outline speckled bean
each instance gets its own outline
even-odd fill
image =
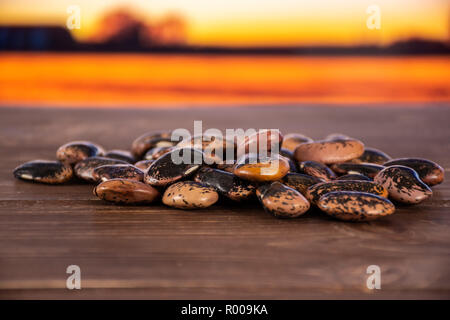
[[[74,171],[77,177],[90,182],[95,182],[97,181],[93,174],[94,173],[94,169],[100,166],[112,164],[129,164],[126,162],[121,160],[113,159],[102,157],[89,157],[77,163],[74,168]]]
[[[306,198],[300,193],[294,189],[284,185],[279,182],[273,182],[269,185],[259,189],[258,197],[265,210],[278,218],[295,218],[305,213],[310,207],[310,205]]]
[[[344,162],[357,158],[363,154],[364,150],[364,146],[362,142],[354,139],[348,139],[346,140],[341,140],[321,141],[301,144],[295,149],[294,155],[295,159],[300,162],[307,161],[317,161],[326,164],[330,164]]]
[[[117,178],[139,181],[143,181],[144,173],[142,170],[130,164],[116,164],[112,165],[106,165],[100,166],[95,168],[93,172],[93,178],[97,181],[105,181],[113,179],[119,179]]]
[[[236,176],[231,173],[224,171],[207,167],[203,167],[194,175],[194,180],[207,186],[212,187],[221,194],[230,199],[236,201],[241,201],[246,200],[252,196],[255,192],[255,186],[251,183]]]
[[[87,141],[74,141],[65,144],[58,148],[56,155],[57,159],[63,162],[70,164],[75,164],[87,158],[97,156],[103,156],[105,153],[104,149],[100,146],[91,142]]]
[[[322,196],[327,193],[335,191],[354,191],[365,192],[375,194],[387,198],[388,196],[388,192],[386,188],[376,183],[369,181],[352,180],[344,181],[335,180],[331,182],[326,182],[314,185],[308,188],[307,193],[307,197],[310,202],[316,204],[320,198]]]
[[[165,154],[156,160],[148,169],[144,177],[144,182],[154,186],[166,186],[182,179],[192,174],[202,166],[203,154],[200,150],[189,148],[179,148]],[[182,162],[180,163],[174,163],[172,156],[175,153],[182,158],[186,157],[187,163]]]
[[[304,161],[300,163],[299,164],[299,172],[302,173],[312,176],[316,177],[325,181],[328,181],[333,180],[337,177],[335,173],[327,166],[321,163],[314,161]]]
[[[395,212],[395,206],[388,199],[369,193],[354,191],[334,191],[321,196],[317,204],[319,208],[327,214],[337,219],[347,221],[370,221],[378,219],[382,217],[390,215]]]
[[[138,181],[123,179],[111,179],[113,180],[108,180],[101,183],[95,187],[93,193],[98,197],[103,200],[116,203],[129,204],[146,204],[154,202],[160,195],[157,189]]]
[[[374,178],[376,174],[384,168],[384,166],[376,164],[370,163],[338,163],[330,166],[333,171],[339,175],[352,174],[361,174],[370,178]]]
[[[70,180],[73,176],[73,171],[71,166],[67,163],[63,163],[58,161],[38,160],[34,160],[25,163],[15,168],[14,172],[14,176],[19,179],[23,180],[36,182],[48,184],[59,184],[64,183]]]
[[[266,157],[262,158],[255,154],[246,154],[237,161],[233,171],[236,176],[246,180],[263,182],[266,181],[273,181],[281,179],[289,172],[290,168],[288,160],[284,157],[276,154],[271,157]]]
[[[165,205],[176,208],[183,209],[197,209],[206,208],[212,205],[218,201],[219,197],[218,193],[212,188],[193,181],[182,181],[171,185],[165,190],[162,201]]]
[[[441,183],[444,181],[444,177],[445,171],[441,166],[434,162],[430,160],[418,158],[401,158],[397,159],[394,159],[384,163],[384,166],[400,165],[412,168],[417,172],[421,180],[429,186],[433,186]]]
[[[375,176],[374,181],[379,184],[384,186],[388,191],[391,198],[396,201],[409,204],[415,204],[424,201],[432,195],[432,191],[420,178],[416,171],[409,167],[397,165],[393,165],[388,167],[387,167],[381,171]]]

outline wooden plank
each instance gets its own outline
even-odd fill
[[[357,224],[334,221],[315,210],[300,219],[289,221],[275,219],[263,212],[257,203],[237,204],[221,203],[208,209],[190,212],[170,209],[159,204],[148,206],[116,206],[104,203],[92,196],[92,186],[87,184],[71,184],[63,186],[38,185],[15,180],[12,175],[13,168],[21,162],[37,158],[54,158],[56,147],[70,140],[86,139],[96,141],[108,148],[128,148],[134,138],[147,130],[182,127],[192,130],[194,120],[203,120],[203,128],[280,128],[284,133],[296,131],[318,138],[332,132],[342,132],[362,139],[369,146],[380,148],[395,157],[416,156],[429,158],[441,164],[448,174],[450,166],[450,130],[448,124],[450,109],[443,105],[390,106],[372,105],[359,108],[322,106],[312,107],[279,106],[271,107],[101,110],[0,108],[0,142],[3,162],[0,168],[0,298],[162,298],[256,298],[275,299],[322,298],[450,298],[450,209],[450,183],[446,182],[434,188],[433,198],[417,206],[400,206],[396,214],[379,221]],[[72,264],[80,265],[82,272],[82,291],[65,289],[66,267]],[[380,265],[382,272],[382,289],[375,292],[366,288],[366,267],[373,264]]]

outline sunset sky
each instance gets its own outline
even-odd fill
[[[66,9],[69,5],[78,4],[81,8],[81,28],[73,34],[81,40],[86,39],[99,32],[98,22],[103,15],[110,10],[122,7],[131,8],[139,15],[149,21],[156,20],[169,13],[177,13],[184,17],[188,23],[187,42],[194,45],[256,46],[279,45],[318,45],[386,44],[397,40],[415,37],[420,37],[445,41],[449,41],[450,4],[448,0],[349,0],[345,1],[327,0],[304,1],[304,0],[168,0],[161,1],[149,0],[31,0],[0,0],[0,24],[56,24],[64,26],[68,16]],[[366,26],[367,15],[366,8],[372,4],[377,4],[381,9],[381,30],[369,30]]]

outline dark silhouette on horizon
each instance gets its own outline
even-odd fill
[[[444,55],[450,55],[450,45],[443,42],[424,39],[412,39],[394,42],[393,44],[384,47],[372,45],[346,46],[305,46],[265,47],[236,47],[214,46],[194,46],[185,44],[184,31],[184,22],[175,17],[169,18],[159,27],[152,27],[122,15],[123,28],[119,28],[101,38],[97,38],[87,42],[79,42],[75,40],[67,29],[59,26],[0,26],[0,52],[11,51],[47,52],[119,52],[183,54],[268,54],[301,55]]]
[[[174,14],[169,14],[158,20],[154,21],[138,17],[139,15],[125,8],[119,8],[105,14],[100,21],[97,33],[92,36],[85,45],[101,44],[107,48],[114,48],[120,51],[123,48],[140,51],[142,49],[158,46],[180,46],[185,44],[186,40],[186,23],[181,16]]]

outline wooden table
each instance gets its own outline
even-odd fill
[[[15,166],[32,159],[54,158],[56,148],[67,141],[85,139],[95,141],[109,148],[128,148],[135,137],[148,130],[184,127],[193,131],[193,120],[203,120],[203,128],[280,128],[284,133],[300,132],[317,139],[333,132],[342,132],[361,139],[369,146],[380,148],[394,157],[413,156],[429,158],[441,164],[448,173],[450,166],[450,109],[447,104],[435,105],[376,105],[356,107],[300,106],[163,109],[52,109],[0,108],[0,145],[1,155],[0,180],[0,298],[57,298],[68,299],[91,298],[210,299],[392,298],[450,298],[450,180],[434,188],[433,198],[419,205],[399,207],[396,214],[376,222],[364,223],[345,223],[333,220],[315,210],[296,220],[277,220],[266,213],[256,204],[217,205],[205,210],[191,211],[174,210],[159,204],[150,206],[117,206],[104,203],[93,196],[91,185],[48,186],[15,180],[11,174]],[[77,264],[81,269],[81,290],[66,290],[66,267]],[[366,286],[368,265],[378,265],[381,269],[381,290],[369,290]]]

